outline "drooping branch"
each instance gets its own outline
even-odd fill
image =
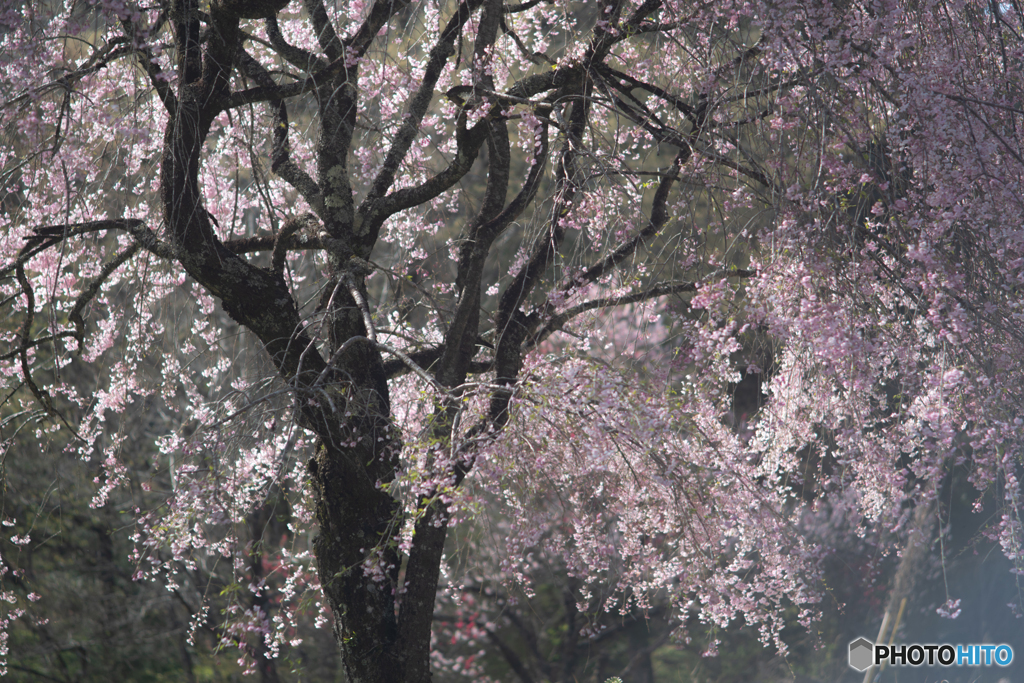
[[[622,83],[628,84],[631,89],[639,89],[647,91],[675,107],[696,126],[695,110],[688,102],[655,85],[647,83],[633,77],[606,64],[602,63],[596,67],[597,71],[618,89],[626,95],[629,91]]]
[[[418,366],[430,370],[437,362],[444,352],[444,344],[407,353],[409,359]],[[384,372],[388,379],[393,379],[407,373],[412,370],[409,364],[400,360],[388,360],[383,363]],[[495,366],[492,361],[485,360],[481,361],[471,361],[467,367],[466,374],[475,375],[491,372]],[[483,344],[484,340],[478,338],[477,345]]]
[[[555,199],[544,235],[538,239],[527,262],[521,267],[500,297],[496,317],[495,367],[496,383],[502,387],[492,392],[489,410],[489,418],[495,430],[500,430],[508,420],[508,409],[512,396],[512,387],[517,382],[522,363],[522,346],[529,331],[529,326],[526,316],[520,308],[537,284],[560,248],[566,232],[565,217],[571,210],[577,198],[579,174],[577,167],[577,158],[583,147],[583,137],[589,121],[592,81],[584,75],[581,83],[577,83],[562,96],[571,97],[573,102],[556,174],[556,190]]]
[[[479,287],[483,261],[493,242],[533,202],[547,166],[549,151],[548,126],[545,122],[538,132],[540,146],[522,188],[515,198],[498,214],[474,228],[469,237],[461,246],[456,286],[460,291],[470,286]],[[475,276],[475,283],[471,283],[471,276]]]
[[[471,167],[476,155],[488,133],[487,120],[497,117],[502,108],[494,105],[482,121],[467,131],[465,127],[466,102],[453,96],[450,90],[448,96],[462,105],[457,122],[456,140],[458,144],[456,156],[445,170],[430,178],[419,185],[394,191],[382,200],[378,207],[379,215],[388,216],[430,200],[452,187]],[[486,231],[501,230],[498,225],[506,226],[519,215],[533,200],[545,166],[541,164],[532,168],[530,178],[524,186],[524,192],[499,216],[495,217]],[[547,157],[547,126],[552,124],[547,118],[552,108],[551,96],[538,103],[523,97],[499,93],[480,87],[480,94],[497,101],[513,104],[523,104],[534,108],[539,118],[545,122],[542,159]],[[552,76],[534,80],[528,92],[536,94],[561,84],[564,80]],[[451,90],[464,89],[468,87],[460,86]]]
[[[160,258],[171,260],[175,257],[175,251],[172,245],[160,239],[146,227],[145,222],[138,219],[109,219],[61,225],[50,225],[33,228],[33,235],[25,237],[25,244],[13,264],[0,269],[0,277],[6,277],[13,273],[17,264],[26,262],[41,252],[65,240],[82,235],[111,230],[123,230],[132,235],[139,245]]]
[[[97,51],[82,65],[73,71],[62,76],[49,83],[34,87],[31,91],[11,98],[0,105],[0,111],[9,110],[29,103],[53,92],[65,94],[72,92],[75,86],[83,79],[99,71],[116,59],[133,54],[134,50],[130,45],[126,45],[127,38],[114,38],[101,49]]]
[[[114,271],[137,254],[140,248],[140,242],[135,242],[102,267],[99,274],[90,281],[89,285],[80,292],[69,314],[69,318],[75,326],[76,330],[74,335],[79,344],[79,349],[84,344],[85,330],[84,320],[81,316],[82,310],[93,300],[103,284]]]
[[[621,93],[628,103],[619,97],[611,96],[618,111],[640,125],[658,141],[678,146],[689,145],[697,152],[775,191],[779,190],[765,173],[751,165],[741,164],[718,153],[712,145],[701,142],[699,136],[705,132],[724,127],[712,121],[711,106],[705,96],[697,107],[659,87],[644,82],[602,63],[597,68],[604,82]],[[692,130],[685,135],[665,124],[645,105],[631,93],[632,89],[644,90],[670,104],[681,112],[691,124]],[[804,81],[802,76],[788,81],[781,80],[755,91],[744,91],[740,96],[720,98],[716,103],[725,103],[757,97]],[[729,121],[728,125],[733,127],[757,122],[768,116],[770,107],[746,119]],[[748,50],[733,61],[739,64],[755,55],[756,51]],[[724,133],[719,134],[739,148],[739,140]]]
[[[415,534],[426,542],[414,544],[409,554],[406,577],[411,591],[418,595],[431,596],[436,594],[438,574],[450,512],[446,501],[438,499],[439,491],[431,490],[420,496],[418,507],[424,512],[415,522]],[[480,282],[478,275],[467,280],[460,290],[460,300],[445,336],[444,348],[435,375],[440,386],[454,387],[463,383],[475,352],[479,321]],[[499,214],[504,207],[508,188],[511,157],[507,123],[487,117],[477,125],[486,126],[488,133],[488,179],[480,211],[465,232],[468,239],[483,239],[479,227]],[[457,394],[444,396],[435,405],[432,430],[435,438],[448,445],[452,459],[442,479],[458,487],[471,466],[471,460],[455,456],[462,404]],[[474,86],[494,89],[487,62],[502,18],[502,0],[484,0],[474,55]],[[415,634],[429,631],[434,611],[433,597],[427,600],[404,600],[401,608],[400,631],[407,639]],[[482,268],[482,262],[490,248],[490,241],[480,243],[480,251],[471,255],[477,257],[471,269]],[[424,113],[429,101],[429,93],[423,103]],[[465,275],[464,266],[460,258],[459,271]],[[454,17],[448,26],[454,28]]]

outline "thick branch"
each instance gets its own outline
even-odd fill
[[[344,58],[344,48],[328,15],[322,0],[304,0],[303,4],[312,22],[318,42],[329,59],[336,62]]]
[[[367,18],[353,36],[345,41],[345,45],[350,49],[352,58],[357,59],[364,56],[373,40],[390,19],[390,18],[410,4],[410,0],[376,0]]]
[[[378,222],[400,211],[426,203],[451,188],[469,172],[487,135],[488,126],[479,124],[470,130],[466,130],[466,111],[460,111],[456,123],[457,129],[456,133],[457,147],[455,156],[444,170],[429,178],[419,185],[394,191],[378,202],[374,208]]]
[[[295,219],[291,219],[285,223],[281,230],[274,240],[273,246],[271,271],[278,275],[283,275],[285,260],[288,248],[287,244],[291,237],[298,231],[304,227],[303,221]]]
[[[291,159],[289,139],[288,114],[286,102],[282,99],[278,102],[273,122],[273,141],[271,169],[298,191],[322,218],[325,212],[324,201],[320,186],[308,174]],[[247,53],[244,49],[239,49],[239,64],[242,72],[264,87],[271,87],[275,85],[272,77],[265,67]]]
[[[500,213],[504,206],[509,184],[511,156],[507,125],[504,121],[488,122],[488,177],[484,197],[478,215],[466,229],[464,245],[473,244],[470,249],[461,248],[456,281],[459,295],[459,303],[445,336],[445,349],[437,375],[439,381],[446,386],[456,386],[464,381],[467,367],[475,351],[475,342],[478,334],[480,309],[480,280],[485,259],[494,237],[481,233],[481,228]],[[477,84],[489,89],[493,88],[493,81],[484,62],[496,38],[502,15],[501,6],[503,0],[486,0],[482,13],[475,54],[473,71],[477,74]]]
[[[283,237],[268,235],[229,239],[223,243],[228,250],[236,254],[242,254],[276,249],[287,250],[304,250],[308,249],[321,250],[326,248],[320,237],[303,233],[298,233]]]
[[[31,330],[34,319],[34,310],[35,302],[34,291],[25,273],[23,264],[19,263],[16,268],[16,274],[18,281],[21,286],[26,298],[26,311],[20,334],[20,345],[17,351],[20,361],[24,381],[28,386],[40,405],[48,412],[54,412],[52,401],[48,392],[35,384],[31,374],[27,353],[30,346],[27,342],[31,339]]]
[[[593,283],[611,271],[636,252],[640,246],[660,232],[669,219],[668,202],[671,190],[680,173],[681,168],[689,159],[692,153],[688,145],[679,149],[671,167],[662,177],[653,199],[650,221],[643,229],[600,261],[589,268],[581,275],[563,284],[562,290],[567,291],[581,285]]]
[[[276,16],[266,18],[266,27],[271,46],[286,60],[294,66],[307,73],[325,68],[327,64],[321,58],[309,51],[287,43],[281,31]]]
[[[138,27],[132,22],[126,19],[122,19],[121,24],[126,34],[133,43],[137,45],[134,51],[140,57],[139,61],[142,67],[146,72],[151,84],[157,93],[169,115],[173,117],[177,109],[177,99],[172,90],[169,83],[160,66],[149,47],[141,44]]]
[[[523,683],[534,683],[535,679],[532,676],[522,660],[515,651],[508,645],[491,629],[486,629],[488,639],[496,646],[511,668]]]
[[[419,87],[410,102],[407,112],[390,148],[367,196],[359,210],[362,216],[376,211],[376,202],[385,195],[392,185],[400,166],[413,142],[431,102],[436,85],[449,56],[455,53],[454,42],[473,12],[480,4],[482,0],[464,0],[448,23],[430,52]]]
[[[504,358],[518,357],[519,343],[509,346],[511,340],[503,343],[503,337],[517,318],[516,312],[532,291],[560,246],[565,232],[563,219],[569,212],[578,192],[576,165],[576,160],[589,117],[590,97],[590,81],[587,80],[582,92],[576,94],[558,166],[556,200],[549,219],[546,238],[542,236],[537,242],[529,259],[520,269],[502,294],[497,313],[497,333],[496,356],[501,377]],[[507,366],[510,371],[516,365],[515,372],[507,377],[514,378],[518,372],[518,360]],[[514,338],[521,333],[513,333]]]

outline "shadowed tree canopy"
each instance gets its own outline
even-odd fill
[[[149,497],[132,512],[137,578],[178,583],[221,573],[225,594],[240,595],[217,628],[266,676],[302,614],[329,615],[347,678],[360,683],[429,681],[435,602],[471,564],[445,553],[449,527],[487,507],[500,510],[505,559],[487,564],[509,581],[530,585],[532,548],[559,556],[582,612],[644,610],[656,593],[673,628],[693,617],[722,628],[741,619],[778,646],[787,608],[805,625],[814,617],[828,535],[806,531],[822,510],[841,510],[854,529],[908,529],[908,543],[931,543],[938,492],[951,471],[1002,510],[987,532],[1014,561],[1020,558],[1020,467],[1024,433],[1024,240],[1021,70],[1024,16],[1016,3],[933,0],[760,1],[602,0],[326,1],[161,0],[137,2],[4,3],[0,14],[1,264],[4,458],[15,457],[16,432],[64,433],[68,451],[98,463],[96,506],[135,486]],[[155,409],[171,415],[152,461],[167,489],[125,464],[127,417]],[[33,543],[29,523],[4,517],[17,530],[0,572],[17,571],[19,547]],[[29,618],[25,596],[11,589],[3,619]],[[471,665],[435,658],[435,664],[475,676]],[[195,623],[205,623],[209,607],[198,590]]]

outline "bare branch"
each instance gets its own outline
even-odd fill
[[[618,296],[604,297],[580,303],[559,314],[552,316],[545,325],[532,335],[525,345],[524,352],[531,350],[556,331],[561,330],[564,325],[577,316],[587,311],[636,303],[671,294],[695,292],[699,289],[700,282],[664,282],[641,291]],[[751,278],[756,276],[756,271],[733,268],[723,273],[727,277]],[[705,279],[710,280],[715,274]]]

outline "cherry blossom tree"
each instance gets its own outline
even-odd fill
[[[824,545],[802,531],[807,515],[840,504],[862,529],[915,527],[917,543],[929,543],[939,484],[953,467],[967,467],[979,497],[999,501],[1002,518],[987,531],[1013,560],[1020,560],[1024,239],[1021,223],[1023,14],[1016,3],[935,0],[502,2],[497,0],[325,2],[163,0],[149,5],[115,1],[2,5],[2,278],[6,350],[0,355],[8,429],[67,430],[72,452],[101,464],[94,506],[138,480],[123,456],[125,433],[108,428],[117,415],[159,408],[177,416],[154,461],[172,484],[166,504],[138,510],[135,522],[137,577],[179,583],[220,571],[240,598],[224,610],[223,637],[265,673],[304,610],[328,614],[351,681],[428,681],[434,601],[454,574],[447,530],[495,500],[508,524],[502,570],[528,587],[532,547],[558,554],[575,583],[580,610],[645,610],[654,595],[667,596],[672,611],[722,628],[742,619],[781,648],[782,611],[795,605],[804,624],[814,617]],[[95,383],[74,382],[73,363],[104,367]],[[7,591],[5,624],[27,609],[16,592]],[[196,625],[216,619],[205,602],[194,606]]]

